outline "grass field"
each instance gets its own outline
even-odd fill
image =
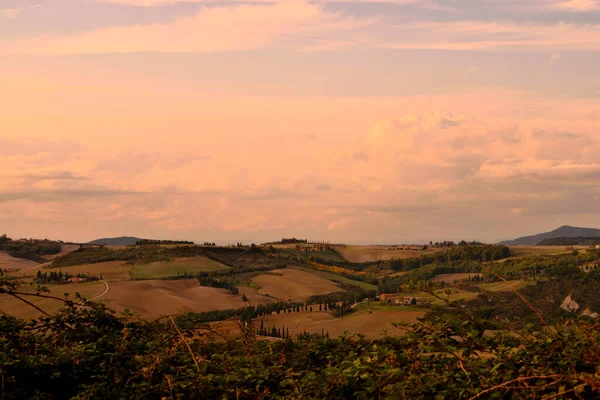
[[[85,274],[101,277],[105,280],[111,281],[130,280],[130,274],[131,266],[126,264],[122,261],[112,261],[108,262],[82,265],[48,269],[43,269],[42,272],[52,272],[50,271],[59,272],[57,271],[67,272],[71,274]]]
[[[475,298],[479,294],[476,292],[471,292],[463,290],[453,289],[439,289],[434,292],[435,294],[443,299],[446,299],[450,301],[463,300],[467,300]],[[417,291],[413,291],[415,292],[403,293],[398,294],[403,297],[415,297],[419,301],[427,301],[434,305],[443,305],[444,301],[435,296],[425,292]],[[450,290],[450,294],[446,294],[446,290]]]
[[[332,337],[340,336],[345,332],[363,334],[371,338],[377,338],[387,329],[389,335],[400,335],[404,332],[392,326],[392,322],[401,322],[416,323],[418,318],[424,317],[425,311],[421,309],[406,307],[376,309],[372,311],[359,311],[340,318],[335,318],[328,313],[322,312],[309,312],[278,314],[258,318],[255,322],[256,327],[260,326],[261,319],[265,326],[288,327],[291,336],[304,332],[321,334],[322,330]]]
[[[136,279],[151,279],[171,277],[186,273],[194,275],[200,272],[212,272],[230,268],[222,264],[206,257],[195,257],[191,258],[180,258],[172,261],[158,262],[148,264],[134,265],[131,270],[132,277]]]
[[[331,281],[322,277],[302,271],[302,270],[289,268],[273,271],[282,275],[258,275],[252,278],[253,282],[260,287],[259,294],[267,294],[271,296],[285,300],[302,301],[311,296],[342,291],[342,289]]]
[[[369,283],[350,279],[336,274],[331,272],[317,270],[313,268],[303,267],[297,266],[292,269],[297,269],[329,280],[336,283],[352,285],[360,287],[366,290],[375,290],[378,288],[376,286]]]
[[[78,292],[85,298],[91,298],[102,293],[105,287],[102,282],[92,282],[88,283],[59,285],[46,285],[50,290],[50,295],[62,298],[66,292],[72,295]],[[32,307],[13,297],[6,294],[0,294],[0,310],[5,313],[11,314],[17,317],[28,319],[41,317],[42,313]],[[51,314],[55,313],[64,303],[58,300],[37,298],[29,296],[22,296],[32,303]],[[18,291],[34,293],[33,287],[23,287]]]
[[[570,253],[572,250],[568,249],[568,247],[579,249],[584,249],[588,246],[509,246],[510,249],[514,257],[522,257],[542,255],[553,255],[566,253]]]
[[[137,281],[124,281],[111,283],[108,293],[100,299],[106,303],[112,308],[119,312],[123,311],[127,308],[131,311],[137,313],[146,318],[156,318],[162,315],[173,314],[180,312],[204,312],[208,311],[240,308],[245,305],[241,297],[241,293],[246,293],[253,305],[275,301],[273,299],[255,294],[250,288],[240,288],[240,295],[236,296],[227,293],[222,289],[200,286],[196,279],[186,279],[184,280],[159,280]]]
[[[338,251],[343,258],[349,262],[358,263],[370,262],[384,260],[410,258],[420,256],[420,255],[434,252],[436,250],[394,250],[384,246],[369,246],[347,245],[334,245],[333,247]]]
[[[535,283],[532,281],[516,280],[514,281],[499,282],[478,284],[477,286],[484,290],[495,292],[493,291],[509,291],[514,289],[518,290]]]
[[[478,273],[452,273],[450,274],[443,274],[439,275],[432,279],[431,280],[431,281],[436,282],[443,282],[450,283],[456,281],[460,281],[465,280],[469,278],[478,276],[482,276],[482,274]]]

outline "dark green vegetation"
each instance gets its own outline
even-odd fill
[[[184,241],[164,240],[144,239],[140,239],[134,244],[139,245],[161,245],[159,244],[166,245],[187,244],[194,244],[194,242],[190,241]]]
[[[118,316],[100,304],[89,302],[84,304],[76,298],[68,301],[58,314],[27,322],[5,315],[0,316],[0,373],[3,399],[42,398],[54,399],[173,398],[301,399],[444,398],[593,398],[600,395],[600,323],[587,320],[569,320],[534,331],[507,326],[493,334],[482,334],[489,326],[499,329],[476,310],[456,307],[426,323],[404,328],[406,332],[404,336],[370,340],[355,336],[325,338],[303,334],[272,342],[257,340],[255,326],[240,323],[241,339],[222,338],[208,324],[191,321],[177,321],[168,318],[147,322],[128,315]],[[16,296],[25,296],[16,288],[2,284],[2,290]]]
[[[541,233],[534,235],[521,237],[513,240],[508,240],[501,243],[512,246],[521,245],[536,245],[546,239],[564,237],[562,238],[579,237],[600,237],[600,229],[586,228],[567,226],[562,226],[550,232]]]
[[[83,281],[97,281],[102,279],[102,276],[95,276],[87,274],[76,274],[74,275],[67,272],[63,274],[62,271],[57,272],[53,271],[49,272],[51,273],[46,272],[42,273],[42,272],[38,270],[36,278],[36,283],[41,284],[66,284],[72,281],[76,282]]]
[[[561,237],[549,238],[545,239],[538,243],[539,246],[592,246],[600,244],[600,236],[586,237],[580,236],[578,237]]]
[[[0,251],[6,252],[13,257],[17,258],[28,259],[33,261],[42,263],[47,261],[41,256],[48,255],[52,255],[60,253],[62,247],[61,243],[47,240],[14,240],[3,234],[0,238]]]
[[[209,311],[202,313],[186,313],[181,315],[176,318],[177,325],[185,329],[192,328],[197,325],[212,322],[222,321],[234,318],[244,322],[249,322],[262,316],[270,315],[274,313],[279,314],[284,313],[301,312],[310,306],[306,303],[294,302],[275,302],[273,303],[263,304],[256,306],[249,306],[237,309]]]

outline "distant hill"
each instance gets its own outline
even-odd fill
[[[139,241],[145,239],[134,237],[117,237],[115,238],[103,238],[95,240],[88,242],[88,244],[101,245],[113,246],[134,245]]]
[[[509,245],[535,245],[552,238],[565,238],[588,237],[600,237],[600,229],[576,227],[566,225],[558,228],[550,232],[541,233],[534,235],[521,237],[513,240],[509,240],[501,242],[502,244]]]

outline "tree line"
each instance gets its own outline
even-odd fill
[[[102,275],[98,276],[91,275],[79,273],[77,274],[71,274],[67,272],[63,274],[62,271],[57,272],[51,271],[51,273],[38,271],[36,278],[36,282],[39,284],[62,284],[69,283],[70,279],[74,278],[81,279],[85,281],[98,281],[103,279]]]

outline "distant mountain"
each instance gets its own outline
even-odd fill
[[[509,245],[535,245],[547,239],[554,238],[563,238],[586,237],[600,237],[600,229],[576,227],[564,225],[550,232],[541,233],[534,235],[521,237],[513,240],[509,240],[501,242],[502,244]]]
[[[117,237],[115,238],[103,238],[95,240],[88,242],[88,244],[101,245],[112,246],[135,245],[139,241],[145,239],[134,237]]]

